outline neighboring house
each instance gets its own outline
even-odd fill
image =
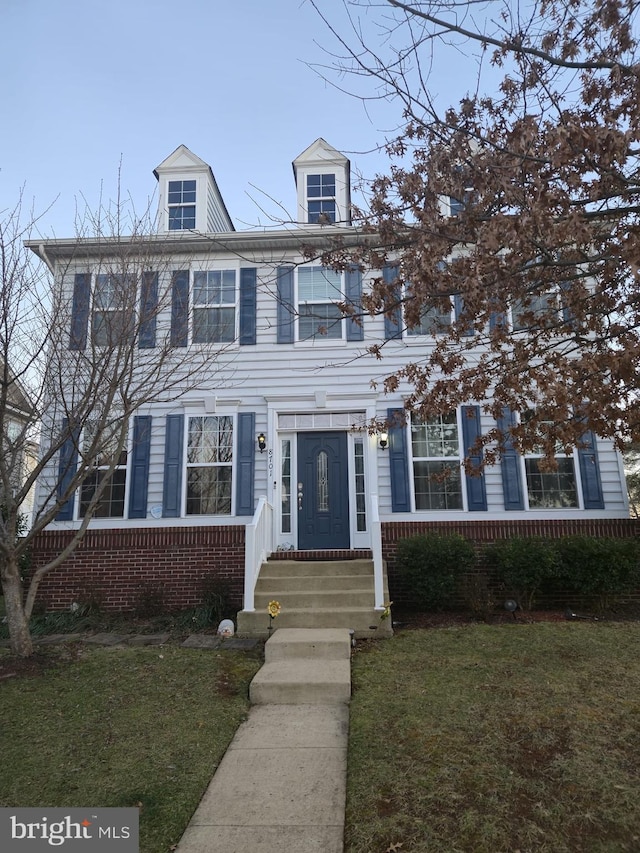
[[[196,601],[196,581],[206,571],[226,578],[246,607],[252,607],[255,573],[264,555],[281,550],[333,556],[373,554],[378,567],[382,556],[390,560],[389,584],[394,598],[393,555],[398,538],[431,529],[458,531],[479,542],[519,532],[562,534],[576,531],[628,536],[628,505],[621,459],[611,442],[586,433],[583,447],[560,457],[557,472],[541,471],[536,453],[523,457],[508,447],[500,464],[488,466],[480,476],[468,476],[461,463],[479,432],[492,428],[491,420],[474,401],[429,423],[392,424],[394,415],[403,409],[402,392],[387,395],[372,388],[372,379],[392,372],[433,344],[439,324],[451,322],[451,314],[427,312],[421,325],[407,332],[397,317],[344,317],[337,303],[357,304],[368,278],[393,275],[390,269],[335,272],[306,259],[302,249],[324,250],[338,237],[346,246],[362,238],[350,224],[350,161],[320,138],[293,161],[299,223],[267,230],[235,231],[209,166],[182,145],[154,170],[159,183],[158,233],[148,243],[171,259],[172,304],[163,316],[174,346],[186,355],[195,349],[224,344],[211,386],[140,412],[131,425],[130,450],[117,472],[118,489],[112,489],[67,567],[44,581],[42,595],[61,605],[97,590],[109,607],[130,607],[141,582],[161,584],[169,602],[183,607]],[[94,314],[104,307],[98,265],[109,252],[109,242],[87,240],[79,253],[75,241],[51,240],[28,244],[67,276],[69,292],[84,290],[85,311],[72,317],[72,326],[84,336],[99,327]],[[58,551],[83,512],[79,494],[40,538],[40,557]],[[388,433],[370,434],[366,424],[390,418]],[[366,352],[369,345],[385,341],[383,362]],[[383,606],[383,586],[377,574],[376,607]]]
[[[2,415],[3,436],[2,441],[2,450],[4,461],[14,495],[30,475],[37,463],[38,449],[37,443],[33,438],[33,405],[25,388],[9,368],[5,369],[4,364],[0,360],[0,375],[6,379],[6,401]],[[32,515],[35,489],[31,488],[20,507],[26,523],[29,527]],[[3,486],[0,482],[0,503],[3,503],[1,496]]]

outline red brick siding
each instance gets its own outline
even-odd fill
[[[427,533],[451,534],[456,533],[474,542],[478,551],[485,545],[497,540],[518,536],[543,536],[555,538],[578,534],[601,537],[626,538],[640,536],[640,519],[619,519],[524,519],[444,521],[425,522],[415,521],[382,523],[383,555],[387,563],[390,597],[397,604],[410,606],[412,602],[410,592],[403,584],[396,571],[395,559],[398,540]]]
[[[91,530],[61,567],[45,577],[40,588],[39,603],[49,609],[66,609],[73,603],[95,598],[105,610],[125,611],[134,609],[143,589],[162,589],[164,605],[172,609],[186,608],[200,603],[200,580],[208,574],[226,580],[231,588],[235,607],[241,609],[243,592],[245,529],[242,524],[218,527],[168,528]],[[629,537],[640,535],[640,519],[504,520],[497,521],[469,520],[457,522],[386,522],[382,523],[383,555],[387,561],[391,599],[398,604],[411,604],[411,597],[399,579],[395,567],[396,546],[399,539],[428,532],[457,533],[473,541],[478,547],[502,538],[541,535],[557,537],[581,533],[596,536]],[[33,556],[34,568],[44,564],[60,553],[72,535],[67,531],[46,531],[36,540]],[[302,552],[283,552],[272,555],[277,559],[309,558]],[[343,552],[323,552],[323,559],[344,558]],[[356,556],[369,556],[371,552],[363,551]]]
[[[76,549],[62,565],[44,578],[38,594],[38,603],[49,609],[67,609],[72,603],[94,599],[107,611],[129,611],[135,608],[143,590],[160,590],[164,605],[169,609],[184,609],[201,602],[200,585],[204,576],[213,575],[229,583],[235,608],[241,609],[244,580],[245,527],[231,525],[218,527],[89,530]],[[46,531],[34,542],[33,568],[46,564],[64,548],[72,535],[67,531]]]

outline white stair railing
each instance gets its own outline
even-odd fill
[[[273,550],[273,508],[265,496],[261,496],[259,500],[251,523],[247,525],[245,533],[245,568],[244,591],[244,611],[255,611],[254,597],[255,587],[261,566],[264,561]]]
[[[372,494],[370,497],[370,524],[371,546],[374,569],[374,597],[375,601],[374,605],[375,609],[384,610],[385,606],[384,595],[382,541],[381,524],[379,514],[378,494]]]

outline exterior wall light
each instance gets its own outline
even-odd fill
[[[266,447],[266,439],[265,434],[261,432],[258,436],[257,438],[258,448],[261,454],[262,453],[263,453]]]
[[[382,432],[379,436],[379,445],[382,450],[386,450],[388,443],[388,433],[386,432]]]

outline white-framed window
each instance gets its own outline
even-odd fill
[[[291,438],[283,438],[281,441],[281,486],[282,490],[281,501],[281,533],[292,533],[292,442]]]
[[[576,474],[575,454],[565,454],[559,444],[555,449],[555,470],[548,469],[542,461],[543,457],[542,449],[535,449],[530,453],[525,454],[524,463],[527,488],[527,499],[529,509],[556,509],[579,508],[578,488]],[[539,427],[542,433],[545,423],[552,427],[551,422],[542,422]],[[528,417],[526,412],[523,417]]]
[[[176,180],[168,182],[167,202],[168,206],[168,230],[190,230],[195,229],[196,223],[196,180]]]
[[[457,416],[454,412],[424,421],[413,418],[411,424],[411,445],[415,510],[463,510],[462,471],[462,453]]]
[[[220,270],[196,271],[193,275],[192,300],[192,343],[226,343],[236,340],[237,292],[237,271],[233,269],[218,269]]]
[[[336,173],[325,173],[323,174],[309,174],[306,178],[306,186],[308,217],[308,223],[326,224],[335,223],[336,219]]]
[[[120,423],[105,427],[99,439],[100,449],[93,462],[92,469],[84,478],[80,488],[80,496],[78,514],[80,518],[84,517],[99,486],[107,481],[94,509],[93,518],[123,518],[125,514],[125,503],[128,453],[126,445],[120,451],[119,444]],[[88,423],[83,432],[82,446],[84,455],[89,454],[96,435],[96,428]],[[115,464],[111,474],[108,469]]]
[[[229,415],[188,416],[188,427],[186,461],[186,503],[185,507],[187,515],[230,515],[232,510],[233,440],[234,418]]]
[[[365,474],[364,443],[364,439],[357,436],[354,440],[354,488],[356,519],[356,531],[363,532],[367,529]]]
[[[320,266],[302,266],[297,269],[298,333],[298,340],[323,339],[341,339],[343,335],[343,315],[338,305],[343,299],[343,274]]]
[[[406,332],[407,336],[421,336],[428,335],[432,336],[447,330],[450,328],[452,320],[452,308],[450,300],[448,306],[446,298],[444,301],[426,308],[421,311],[419,323],[411,327],[407,326]]]
[[[135,322],[134,312],[136,283],[134,276],[125,274],[99,273],[95,275],[91,321],[91,330],[93,345],[100,347],[115,347],[131,339]]]
[[[554,326],[558,321],[560,308],[558,291],[554,290],[542,293],[530,295],[513,303],[511,310],[513,331],[521,331]]]
[[[16,443],[23,433],[25,426],[18,421],[10,418],[8,418],[6,422],[6,433],[9,443],[12,444]]]

